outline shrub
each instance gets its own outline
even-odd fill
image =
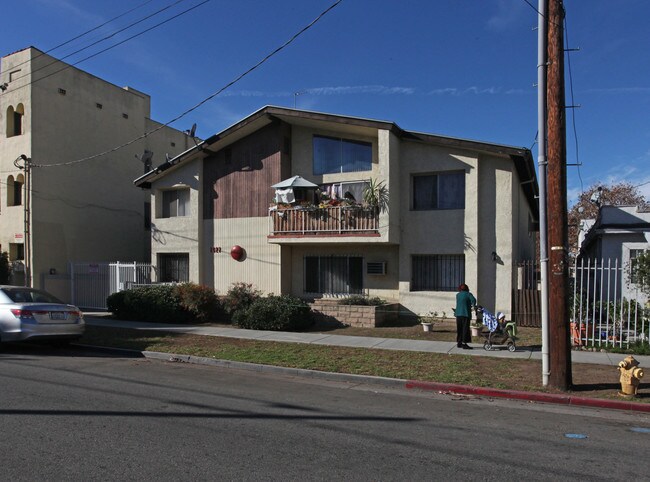
[[[373,306],[378,306],[386,304],[386,301],[378,297],[367,298],[361,295],[353,295],[343,299],[338,304],[345,305],[350,305]]]
[[[0,284],[9,284],[11,275],[11,270],[10,266],[7,252],[2,252],[0,255]]]
[[[116,318],[137,321],[162,322],[187,322],[190,318],[189,313],[182,308],[179,296],[175,285],[151,285],[115,293],[107,297],[107,309],[113,313]]]
[[[256,299],[247,309],[236,311],[232,319],[239,327],[244,328],[262,330],[285,331],[299,331],[313,324],[310,307],[307,303],[296,297],[289,295],[279,295],[281,296],[269,295],[271,296]]]
[[[204,286],[191,283],[185,283],[175,286],[176,295],[178,296],[181,308],[189,314],[198,322],[202,322],[215,321],[224,318],[222,305],[215,291],[211,288]]]
[[[232,284],[226,295],[223,299],[223,307],[226,313],[227,314],[232,317],[236,312],[247,309],[255,301],[261,297],[262,293],[261,291],[256,289],[252,283],[237,282]]]

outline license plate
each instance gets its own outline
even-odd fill
[[[65,312],[50,312],[50,319],[53,320],[65,320],[67,317]]]

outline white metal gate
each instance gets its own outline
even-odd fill
[[[71,285],[71,302],[81,308],[106,310],[106,299],[110,294],[130,288],[134,285],[149,284],[155,281],[155,270],[154,265],[134,262],[116,262],[112,263],[70,263]]]
[[[622,347],[637,342],[648,343],[649,311],[645,306],[647,297],[630,281],[630,267],[622,265],[618,259],[578,259],[572,270],[572,282],[571,327],[572,341],[575,346],[617,346]]]

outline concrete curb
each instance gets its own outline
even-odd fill
[[[547,403],[650,413],[650,404],[580,397],[569,395],[499,389],[484,387],[478,387],[456,384],[399,379],[373,376],[338,373],[304,369],[281,367],[276,366],[225,360],[169,353],[133,350],[77,344],[86,348],[126,353],[140,356],[145,358],[177,363],[187,363],[225,368],[277,374],[307,378],[311,379],[362,384],[371,384],[394,388],[418,389],[423,390],[454,393],[515,400],[523,400],[541,403]]]
[[[632,402],[590,398],[559,394],[550,394],[538,392],[531,392],[469,386],[444,383],[426,382],[410,380],[406,382],[406,389],[416,389],[475,395],[497,398],[504,398],[518,400],[524,400],[537,402],[610,409],[645,412],[650,413],[650,404],[638,403]]]

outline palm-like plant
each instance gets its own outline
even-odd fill
[[[388,212],[388,207],[389,193],[384,181],[379,181],[375,179],[370,179],[363,191],[363,199],[366,204],[380,212]]]

